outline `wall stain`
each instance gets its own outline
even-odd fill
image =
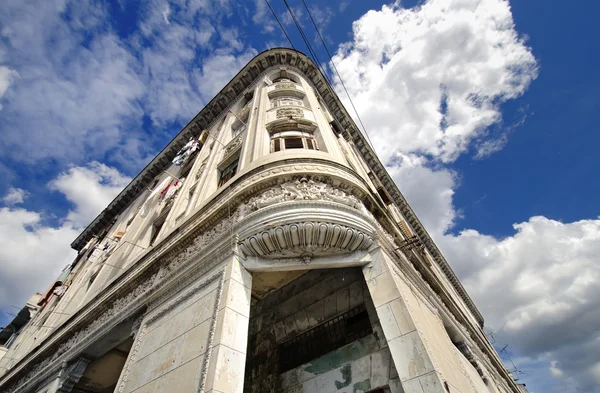
[[[340,371],[342,375],[343,381],[335,381],[336,389],[339,390],[351,384],[352,378],[351,365],[352,364],[348,363],[341,368]]]
[[[313,360],[304,368],[304,371],[317,375],[340,367],[346,363],[353,361],[372,353],[380,349],[379,345],[374,335],[369,335],[365,337]]]
[[[363,393],[368,391],[371,390],[371,383],[370,379],[365,379],[364,381],[358,382],[353,385],[353,393]]]

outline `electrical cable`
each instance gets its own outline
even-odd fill
[[[338,77],[345,92],[348,97],[352,107],[357,116],[358,119],[363,129],[364,133],[372,148],[374,148],[374,146],[361,119],[359,114],[346,87],[336,66],[321,34],[319,30],[305,1],[306,0],[302,0],[303,3],[319,37],[327,53],[332,65],[334,70]]]
[[[301,36],[309,52],[313,58],[316,64],[320,71],[327,81],[329,83],[331,83],[328,78],[324,68],[320,62],[317,56],[303,30],[301,26],[288,3],[287,0],[283,0],[289,13]]]
[[[269,0],[265,0],[268,6],[284,34],[289,42],[292,48],[292,49],[296,50],[290,38],[285,30],[283,26],[276,15],[276,14],[268,1]]]

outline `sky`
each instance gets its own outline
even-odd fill
[[[301,0],[288,0],[327,74],[351,114],[355,115],[333,67],[337,68],[377,153],[469,292],[486,320],[485,330],[514,376],[532,392],[600,393],[600,207],[597,202],[600,195],[597,124],[600,57],[596,17],[600,4],[588,1],[585,8],[568,8],[556,1],[440,0],[390,2],[349,0],[337,1],[305,0],[334,60],[329,59]],[[253,56],[270,47],[291,46],[263,0],[228,1],[184,0],[135,1],[3,0],[0,16],[0,325],[7,323],[33,292],[44,290],[76,254],[68,245],[140,170]],[[309,52],[281,0],[269,0],[297,50]]]

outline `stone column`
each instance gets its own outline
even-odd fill
[[[402,285],[398,282],[392,267],[393,261],[380,248],[373,254],[373,262],[363,268],[363,273],[392,356],[404,393],[447,393],[440,377],[433,364],[431,355],[428,351],[421,335],[417,329],[414,317],[409,311],[409,306]]]
[[[252,276],[240,263],[237,256],[233,256],[226,269],[225,278],[214,334],[208,366],[205,377],[205,384],[200,386],[199,392],[243,393],[244,378],[251,298]]]

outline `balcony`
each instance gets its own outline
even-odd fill
[[[272,85],[267,88],[267,93],[269,98],[273,98],[283,96],[292,96],[300,98],[304,98],[305,92],[301,86],[293,82],[279,82]]]
[[[289,106],[277,107],[267,110],[265,124],[266,122],[266,128],[271,132],[290,130],[313,131],[316,129],[317,125],[315,117],[313,113],[310,109],[300,106],[291,105]]]

